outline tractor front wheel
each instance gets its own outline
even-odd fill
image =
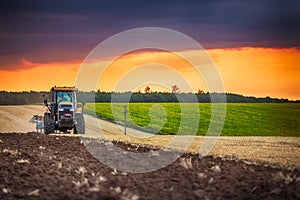
[[[55,131],[55,123],[54,119],[51,118],[50,113],[44,113],[44,133],[47,134],[54,133]]]

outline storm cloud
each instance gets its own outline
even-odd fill
[[[207,48],[237,48],[246,46],[279,48],[300,47],[300,3],[296,0],[265,0],[253,1],[225,0],[183,1],[179,0],[171,1],[161,1],[157,0],[149,1],[135,1],[120,0],[100,1],[96,0],[88,1],[71,0],[51,1],[28,0],[24,1],[12,0],[8,1],[1,1],[0,12],[0,66],[8,65],[19,62],[22,57],[34,62],[54,62],[81,59],[100,42],[113,35],[132,28],[152,26],[174,29],[190,36]]]

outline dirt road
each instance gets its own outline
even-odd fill
[[[243,159],[253,162],[260,162],[284,166],[300,168],[300,138],[282,137],[219,137],[213,148],[209,153],[211,155],[221,157],[231,157]],[[135,144],[159,147],[165,146],[174,140],[174,136],[158,136],[131,129],[127,129],[127,135],[123,135],[123,128],[121,126],[85,115],[86,125],[86,133],[85,137],[103,137],[112,140]],[[45,109],[43,106],[0,106],[0,132],[30,132],[35,131],[35,124],[29,123],[29,121],[34,114],[38,114],[42,115]],[[202,137],[194,137],[192,143],[188,149],[189,152],[198,153],[201,147],[208,138]],[[192,136],[188,136],[186,137],[182,137],[182,141],[184,141]],[[73,134],[67,134],[69,136],[77,136]],[[175,146],[180,149],[180,145]],[[66,134],[57,134],[62,136]]]

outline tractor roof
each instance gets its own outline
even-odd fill
[[[67,86],[61,87],[57,87],[55,86],[51,88],[51,91],[78,91],[77,87],[76,89],[75,86],[71,87],[65,87]]]

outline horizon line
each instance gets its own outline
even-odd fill
[[[176,92],[158,91],[151,91],[147,93],[148,92],[135,91],[137,92],[131,91],[121,91],[123,92],[117,91],[103,91],[99,90],[95,91],[88,91],[78,90],[78,92],[84,92],[91,93],[89,92],[100,93],[115,93],[120,94],[131,93],[150,94],[156,93],[167,94],[193,94],[200,95],[221,94],[232,95],[236,95],[248,98],[265,99],[269,99],[267,98],[274,99],[285,100],[297,102],[300,101],[300,99],[292,99],[281,97],[274,97],[267,95],[263,97],[255,96],[248,95],[235,93],[229,92],[221,93],[223,92],[209,92],[209,91],[201,93],[195,92]],[[47,91],[39,90],[41,91],[32,90],[14,91],[0,90],[0,93],[5,93],[3,92],[10,93],[41,93],[46,92],[44,93],[49,93],[52,91]]]

